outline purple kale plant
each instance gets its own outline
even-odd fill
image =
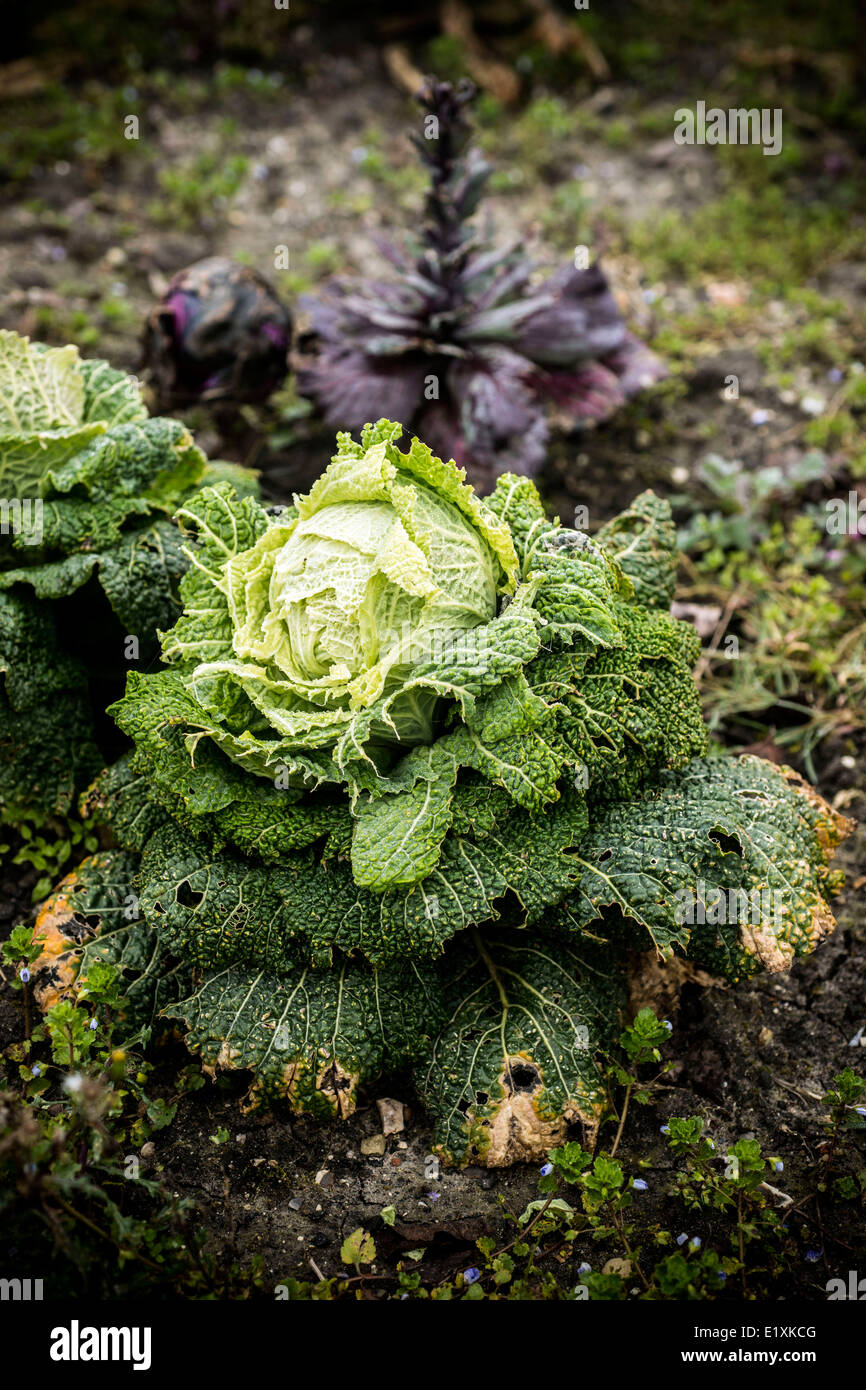
[[[386,244],[380,248],[399,274],[388,280],[331,279],[319,296],[300,300],[312,319],[298,362],[298,387],[333,427],[356,430],[372,417],[397,419],[428,442],[434,452],[467,467],[476,482],[489,481],[504,470],[535,474],[542,465],[549,432],[548,408],[567,424],[604,421],[632,395],[665,375],[661,361],[627,330],[601,268],[565,268],[536,284],[536,267],[517,245],[498,250],[485,243],[472,224],[492,169],[469,144],[471,128],[466,109],[475,92],[471,83],[450,84],[430,78],[418,99],[424,113],[423,129],[412,137],[430,179],[418,240],[402,249]]]
[[[292,332],[292,317],[267,280],[252,268],[223,257],[208,257],[178,272],[146,320],[144,335],[145,370],[162,410],[181,408],[198,401],[237,403],[263,401],[281,384],[287,374]]]

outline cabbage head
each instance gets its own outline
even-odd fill
[[[232,620],[232,657],[198,665],[190,683],[197,694],[213,690],[212,709],[229,688],[236,699],[243,694],[272,728],[298,746],[334,744],[361,711],[377,710],[371,728],[379,739],[408,745],[431,741],[438,692],[434,683],[413,683],[413,674],[438,657],[460,635],[487,624],[495,617],[499,595],[513,591],[518,563],[509,532],[463,482],[454,463],[441,463],[418,443],[403,456],[388,438],[358,447],[344,435],[341,450],[307,497],[298,497],[290,517],[267,530],[252,547],[228,559],[223,577]]]

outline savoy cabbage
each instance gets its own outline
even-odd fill
[[[174,419],[149,417],[137,380],[99,360],[81,360],[74,346],[48,347],[9,331],[0,331],[0,806],[8,812],[64,812],[105,760],[96,744],[91,683],[122,670],[128,659],[148,663],[158,657],[156,630],[173,622],[180,611],[176,586],[187,563],[172,513],[184,495],[223,474],[243,486],[242,469],[208,463],[184,425]]]
[[[41,915],[57,984],[63,960],[113,959],[134,969],[129,1018],[149,1023],[158,1011],[181,1020],[207,1068],[251,1070],[254,1098],[281,1098],[312,1114],[350,1113],[361,1084],[411,1067],[447,1159],[504,1164],[543,1153],[577,1120],[591,1139],[603,1097],[595,1056],[617,1028],[625,1005],[628,952],[684,955],[732,981],[787,965],[832,927],[830,858],[849,826],[792,772],[752,757],[710,757],[692,670],[700,647],[693,628],[668,616],[677,555],[668,506],[648,492],[593,538],[550,521],[530,480],[506,474],[484,500],[416,438],[402,451],[398,424],[366,426],[359,443],[340,434],[336,457],[308,495],[270,511],[224,482],[203,490],[179,510],[191,565],[181,581],[182,616],[162,638],[164,671],[132,674],[113,714],[135,748],[97,781],[89,799],[109,824],[116,849],[83,863]],[[746,913],[714,910],[727,902],[746,903]]]

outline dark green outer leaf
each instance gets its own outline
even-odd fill
[[[493,493],[486,500],[488,507],[509,527],[524,577],[529,572],[535,547],[545,538],[555,533],[558,523],[549,521],[536,486],[529,478],[506,472],[497,478]]]
[[[170,821],[168,813],[151,798],[149,780],[134,770],[134,755],[126,754],[114,764],[101,772],[83,796],[81,808],[83,816],[98,817],[102,824],[110,826],[113,841],[118,847],[131,853],[140,855],[155,833]]]
[[[448,954],[446,997],[449,1018],[434,1044],[429,1062],[417,1070],[417,1086],[434,1121],[437,1151],[453,1163],[480,1161],[493,1167],[540,1159],[565,1138],[569,1124],[581,1122],[584,1142],[592,1146],[604,1097],[604,1084],[596,1058],[597,1050],[611,1041],[624,1000],[624,975],[610,948],[601,949],[586,941],[578,949],[539,932],[498,933],[494,929],[462,939]]]
[[[252,1070],[256,1075],[249,1100],[286,1099],[294,1109],[326,1118],[352,1114],[360,1084],[374,1080],[386,1070],[397,1070],[425,1055],[443,1013],[437,976],[410,964],[378,971],[344,962],[327,971],[299,970],[282,978],[234,967],[208,975],[195,993],[164,1011],[183,1020],[189,1029],[187,1046],[200,1053],[206,1070]]]
[[[141,872],[141,908],[147,920],[161,931],[175,955],[207,967],[237,963],[261,965],[275,971],[288,970],[301,957],[326,965],[335,949],[361,953],[374,963],[434,957],[457,931],[498,916],[497,903],[510,889],[528,922],[562,899],[575,882],[572,848],[581,842],[588,822],[582,797],[569,793],[545,818],[535,819],[519,809],[493,825],[479,825],[473,836],[452,834],[445,840],[441,862],[423,883],[409,890],[379,894],[355,885],[348,863],[303,852],[286,856],[280,865],[267,868],[227,851],[215,851],[177,827],[167,826],[154,835],[144,853]]]
[[[62,814],[70,809],[77,786],[95,773],[101,759],[92,738],[86,674],[82,665],[60,651],[53,616],[47,606],[39,604],[27,593],[0,593],[0,804],[11,810],[33,810]]]
[[[35,939],[43,943],[43,954],[32,967],[36,999],[44,1010],[63,997],[72,997],[86,1006],[87,973],[95,961],[109,962],[127,974],[121,1031],[114,1032],[118,1047],[143,1028],[152,1028],[160,1009],[179,997],[190,984],[190,971],[170,960],[159,937],[142,920],[133,886],[138,863],[137,858],[124,852],[112,851],[91,855],[69,874],[40,908],[35,925]]]
[[[586,930],[606,908],[616,908],[666,954],[675,946],[736,981],[761,969],[785,969],[794,957],[809,952],[834,921],[827,905],[827,860],[850,826],[789,771],[753,757],[694,759],[683,772],[666,772],[637,798],[603,808],[574,858],[583,872],[578,892],[568,894],[566,906],[547,919],[567,929]],[[718,891],[725,895],[726,922],[707,924],[691,936],[699,904]]]
[[[634,585],[634,603],[668,611],[674,594],[678,556],[675,528],[672,521],[669,503],[649,490],[638,496],[628,509],[603,526],[596,535],[597,542],[610,553]]]

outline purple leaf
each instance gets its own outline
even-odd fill
[[[625,339],[627,331],[601,269],[594,266],[585,271],[566,270],[551,277],[541,288],[548,302],[528,318],[516,335],[514,345],[517,350],[541,366],[564,367],[592,357],[604,357],[619,348]]]
[[[532,378],[532,385],[539,394],[546,397],[563,414],[571,417],[576,422],[598,422],[607,418],[624,403],[625,397],[615,373],[599,362],[590,362],[571,371],[536,372]]]
[[[627,332],[620,348],[603,360],[619,377],[621,388],[625,396],[629,397],[665,378],[668,374],[667,369],[662,359],[632,334]]]
[[[370,358],[358,350],[342,351],[329,350],[310,365],[300,367],[297,373],[298,388],[303,394],[315,398],[327,422],[340,428],[357,429],[366,424],[373,401],[385,410],[388,419],[410,422],[423,400],[424,380],[430,365],[420,356],[411,361],[404,357],[394,362]]]

